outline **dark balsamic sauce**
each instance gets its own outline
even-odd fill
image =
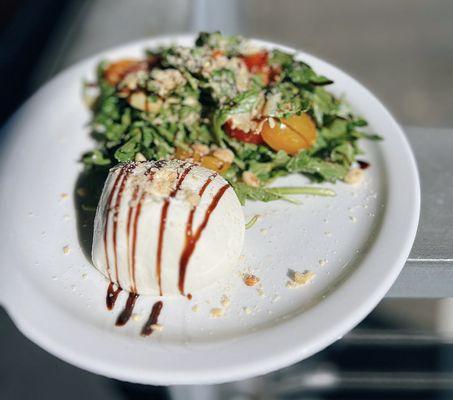
[[[119,210],[121,205],[122,197],[127,181],[130,175],[135,167],[135,163],[125,168],[126,170],[125,174],[122,180],[117,194],[116,201],[114,206],[113,221],[113,234],[112,232],[114,255],[114,263],[115,269],[116,281],[119,282],[118,264],[117,249],[117,234],[118,218]]]
[[[123,326],[127,323],[130,318],[132,314],[135,303],[139,295],[135,293],[129,293],[129,295],[125,307],[121,313],[118,317],[115,325],[118,326]]]
[[[107,240],[108,236],[108,229],[109,215],[112,207],[113,197],[120,180],[124,173],[124,168],[121,168],[119,173],[114,182],[113,187],[111,191],[107,200],[107,206],[105,210],[105,217],[104,215],[105,226],[103,239],[104,243],[104,247],[106,262],[106,268],[108,275],[110,281],[112,281],[110,271],[110,265],[108,253],[108,244]]]
[[[204,218],[202,222],[195,233],[190,232],[190,236],[188,233],[188,229],[186,229],[186,244],[181,255],[180,262],[178,286],[180,293],[184,296],[184,289],[185,279],[187,268],[188,263],[194,251],[203,231],[207,225],[211,214],[214,211],[223,195],[230,186],[229,184],[226,184],[220,188],[212,200],[206,211]],[[192,224],[192,221],[189,222]]]
[[[169,205],[170,205],[170,198],[175,197],[181,186],[184,180],[194,165],[189,165],[182,173],[176,185],[175,189],[171,192],[170,197],[166,199],[162,208],[160,222],[158,242],[157,251],[156,268],[156,272],[157,280],[159,288],[159,294],[162,296],[161,269],[161,264],[163,245],[163,240],[164,236]]]
[[[358,160],[359,168],[363,170],[367,169],[370,165],[370,163],[365,161]]]
[[[108,310],[112,310],[118,297],[118,296],[122,290],[119,286],[115,289],[115,285],[112,281],[110,283],[107,290],[106,301],[106,305]]]
[[[141,332],[142,337],[143,336],[148,336],[153,333],[153,329],[152,326],[158,323],[158,318],[162,309],[163,305],[163,301],[157,301],[153,306],[150,316],[148,320],[145,324]]]

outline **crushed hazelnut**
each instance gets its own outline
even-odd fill
[[[254,286],[260,282],[260,279],[256,276],[252,274],[244,274],[243,276],[243,280],[246,285],[250,287],[253,286]]]
[[[219,318],[223,316],[224,314],[224,309],[220,308],[212,308],[210,311],[210,316],[213,318]]]
[[[142,317],[140,314],[136,313],[135,312],[132,316],[132,319],[135,321],[139,321],[143,318]]]
[[[252,314],[252,310],[253,311],[250,307],[243,307],[243,309],[244,313],[248,315]]]
[[[201,156],[205,156],[205,155],[209,154],[210,150],[208,146],[203,144],[197,143],[196,143],[192,145],[192,148],[195,153]]]
[[[293,271],[289,273],[290,277],[290,280],[286,283],[286,287],[289,288],[293,289],[305,285],[309,283],[314,279],[316,275],[314,272],[310,271],[306,271],[302,273],[297,271]]]
[[[213,151],[213,156],[226,163],[232,163],[234,159],[234,154],[231,150],[223,148],[220,148]]]
[[[160,324],[153,324],[150,326],[152,330],[158,332],[162,331],[164,327]]]
[[[146,157],[140,152],[139,152],[137,153],[136,153],[135,157],[135,161],[137,162],[141,162],[146,161]]]
[[[231,302],[228,296],[224,295],[221,298],[220,302],[221,304],[224,308],[228,308],[231,304]]]
[[[131,94],[129,98],[129,102],[131,106],[139,110],[144,111],[146,108],[146,101],[147,103],[146,95],[145,93],[140,91],[141,92],[136,92]]]
[[[259,178],[252,172],[250,171],[244,171],[242,175],[243,182],[250,186],[254,187],[258,187],[260,186],[260,182]]]
[[[348,172],[344,179],[344,182],[348,184],[354,185],[359,184],[363,181],[364,177],[364,171],[359,168],[351,168]]]
[[[176,171],[164,168],[159,170],[155,173],[154,178],[151,185],[150,190],[152,194],[164,196],[164,197],[169,195],[173,189],[176,183],[177,175]]]
[[[186,200],[190,205],[192,208],[197,206],[199,203],[201,199],[198,193],[188,189],[185,189],[184,191],[184,195]]]

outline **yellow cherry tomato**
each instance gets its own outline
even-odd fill
[[[223,161],[218,158],[213,156],[214,155],[206,155],[201,158],[201,166],[212,170],[221,174],[222,174],[227,171],[231,164]]]
[[[177,147],[176,150],[175,154],[175,158],[179,160],[185,160],[192,157],[192,152],[188,150],[186,150],[180,147]]]
[[[118,61],[109,64],[104,72],[104,76],[108,83],[113,86],[118,84],[125,76],[132,69],[140,64],[139,60],[126,59]]]
[[[265,143],[275,151],[283,150],[290,155],[296,155],[300,150],[310,148],[315,142],[317,137],[317,133],[315,124],[308,114],[304,114],[300,115],[294,115],[285,119],[270,121],[272,122],[266,121],[262,128],[261,135]]]

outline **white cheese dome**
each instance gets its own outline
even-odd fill
[[[110,171],[96,212],[92,253],[93,263],[100,272],[124,289],[138,294],[157,295],[187,295],[208,286],[230,274],[240,255],[243,245],[245,226],[242,208],[233,189],[219,174],[191,163],[177,160],[151,161],[120,164]]]

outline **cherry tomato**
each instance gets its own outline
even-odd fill
[[[244,132],[243,130],[235,128],[232,128],[230,120],[229,122],[228,120],[224,126],[225,130],[229,136],[239,141],[256,144],[262,144],[264,143],[260,133],[252,132]]]
[[[115,86],[125,77],[127,73],[131,72],[142,63],[137,60],[125,59],[109,64],[107,68],[104,72],[104,77],[111,85]]]
[[[176,147],[175,157],[180,160],[184,160],[191,159],[202,166],[222,174],[228,170],[231,165],[232,164],[213,155],[216,153],[213,153],[202,155],[195,151],[182,149],[181,147]]]
[[[294,115],[286,119],[281,119],[280,121],[276,121],[272,124],[266,121],[261,132],[261,135],[265,143],[275,151],[283,150],[287,153],[291,155],[297,154],[301,150],[311,147],[315,142],[317,137],[317,133],[315,124],[308,114],[304,114],[300,115]]]
[[[231,164],[223,161],[212,155],[206,155],[201,158],[200,166],[210,169],[219,173],[222,174],[227,171]]]
[[[242,55],[241,57],[250,72],[255,73],[261,72],[267,65],[268,63],[268,53],[265,51],[261,51],[263,52],[259,52],[252,54],[246,55]]]

